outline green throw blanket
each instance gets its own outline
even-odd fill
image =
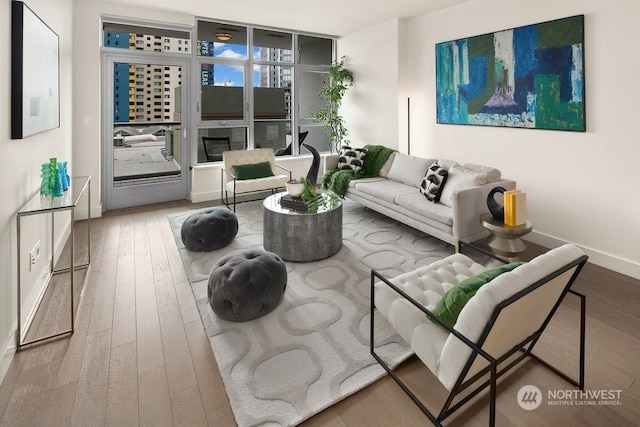
[[[325,171],[322,178],[322,187],[331,189],[338,195],[343,198],[346,192],[350,180],[355,179],[376,177],[389,157],[395,150],[384,146],[376,145],[367,145],[363,148],[366,150],[366,155],[364,160],[362,169],[359,171],[333,169]]]

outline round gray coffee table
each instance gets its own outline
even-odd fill
[[[512,259],[516,259],[518,255],[526,250],[526,246],[520,238],[528,233],[532,230],[532,223],[527,220],[525,224],[514,226],[505,225],[503,221],[495,219],[490,213],[485,213],[480,215],[480,223],[492,234],[487,238],[486,242],[494,253]]]
[[[272,195],[266,198],[263,203],[263,241],[264,249],[275,253],[286,261],[305,262],[315,261],[326,258],[338,252],[342,245],[342,203],[338,200],[334,203],[322,203],[317,213],[303,213],[284,208],[280,204],[280,198],[288,193],[284,192]]]

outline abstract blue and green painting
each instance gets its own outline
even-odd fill
[[[462,124],[581,131],[585,131],[583,46],[584,42],[584,15],[570,17],[537,24],[436,44],[436,55],[437,123]]]

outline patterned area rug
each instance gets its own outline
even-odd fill
[[[240,231],[232,243],[221,250],[205,253],[191,252],[185,249],[180,237],[180,225],[193,211],[170,215],[169,220],[228,394],[238,426],[291,426],[299,423],[372,383],[384,375],[384,371],[369,353],[370,272],[373,268],[390,277],[433,262],[453,253],[452,246],[363,207],[355,202],[345,201],[343,209],[343,245],[338,253],[324,260],[308,263],[287,262],[288,282],[283,301],[276,310],[260,318],[247,322],[238,323],[219,320],[207,303],[207,279],[211,268],[220,257],[233,251],[246,248],[262,248],[262,202],[243,203],[236,206]],[[376,327],[378,352],[393,365],[398,365],[412,353],[380,315],[375,317],[381,321]]]

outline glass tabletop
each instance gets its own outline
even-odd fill
[[[16,213],[20,216],[29,215],[47,211],[62,210],[73,208],[77,205],[80,198],[87,188],[90,181],[90,176],[83,176],[81,177],[72,177],[69,189],[65,191],[62,196],[58,197],[46,196],[42,196],[38,192]]]
[[[285,214],[300,215],[307,215],[320,214],[331,211],[342,205],[342,202],[338,196],[332,193],[326,192],[321,192],[320,195],[321,199],[319,203],[318,211],[313,213],[289,208],[282,206],[281,199],[290,195],[286,192],[279,192],[281,193],[274,194],[264,199],[263,206],[273,212]],[[297,202],[302,203],[301,198],[294,198]]]

